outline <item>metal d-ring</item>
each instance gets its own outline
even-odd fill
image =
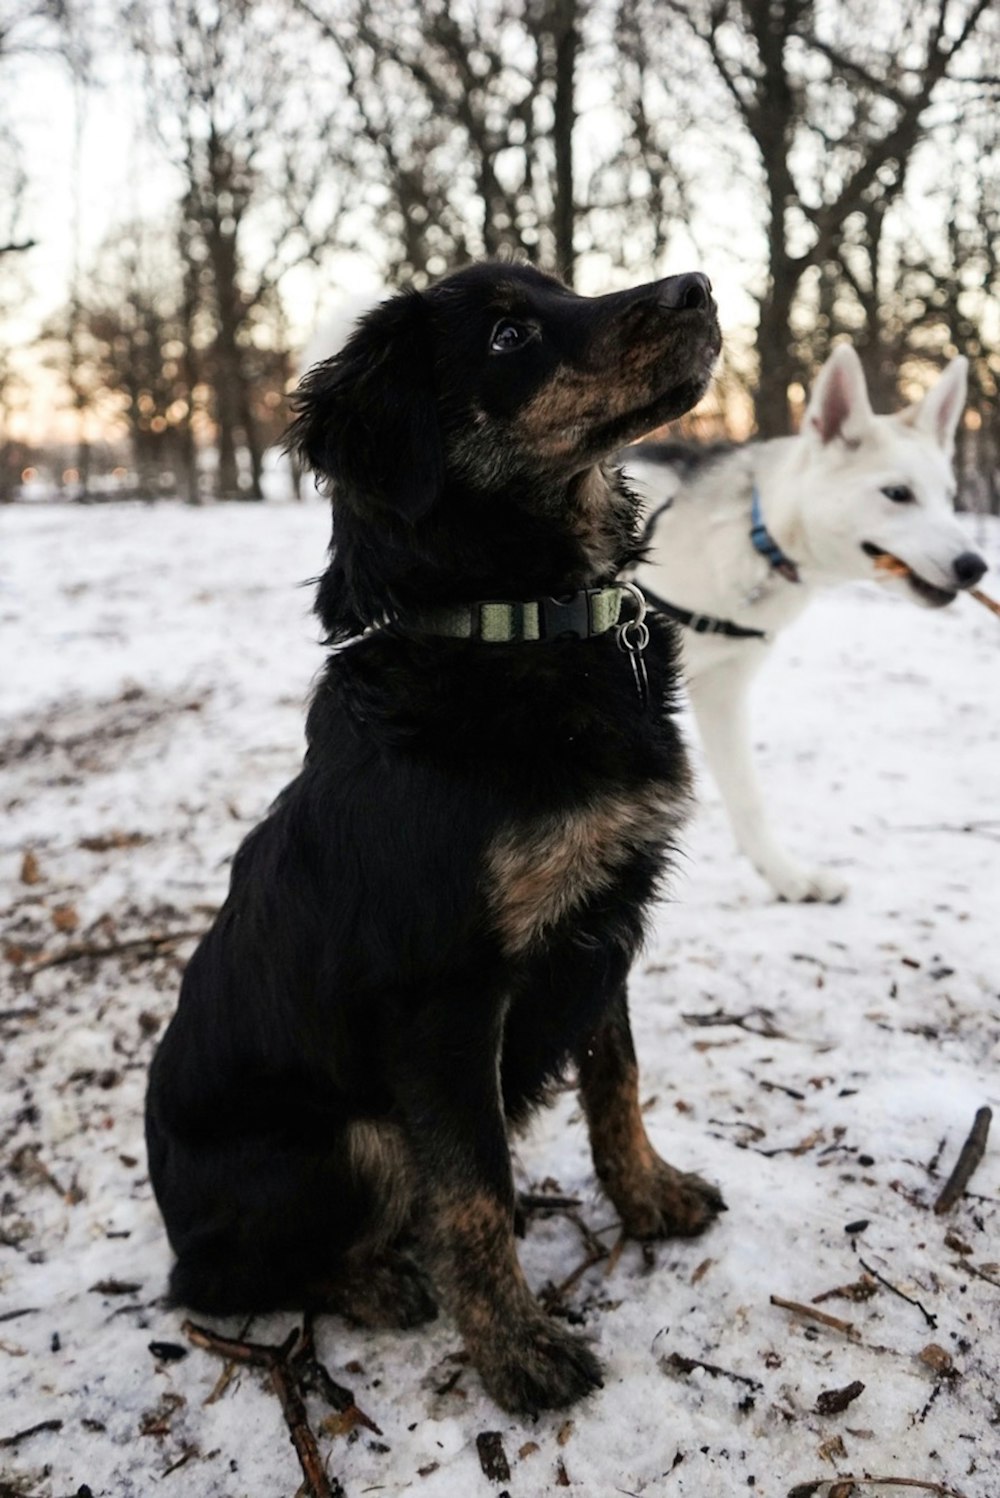
[[[635,617],[624,621],[618,626],[617,641],[619,648],[634,653],[640,653],[647,647],[650,637],[649,629],[645,622],[647,607],[646,599],[640,588],[634,582],[624,582],[619,585],[624,592],[630,595],[636,607]]]
[[[618,582],[618,587],[624,592],[630,595],[636,605],[636,615],[632,623],[643,624],[647,610],[647,602],[644,594],[638,585],[631,581]]]

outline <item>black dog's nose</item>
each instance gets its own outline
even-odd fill
[[[953,570],[960,587],[967,588],[974,587],[988,569],[988,565],[982,557],[972,552],[966,552],[959,555],[953,563]]]
[[[660,302],[669,309],[706,309],[711,303],[711,282],[703,273],[689,273],[667,278],[661,283]]]

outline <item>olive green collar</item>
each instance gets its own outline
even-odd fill
[[[333,649],[343,651],[387,627],[412,635],[501,644],[589,639],[613,632],[616,644],[629,660],[637,694],[643,710],[649,705],[649,688],[643,653],[651,637],[645,621],[646,598],[636,583],[623,581],[600,588],[582,589],[564,596],[527,600],[487,600],[385,617],[359,635],[340,642]],[[634,608],[631,617],[620,618],[625,594]]]
[[[502,644],[590,638],[606,634],[619,624],[623,593],[638,594],[633,584],[615,583],[602,588],[582,589],[568,595],[528,600],[489,600],[408,613],[392,622],[407,633]]]

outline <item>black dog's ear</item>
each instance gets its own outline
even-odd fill
[[[364,317],[339,354],[313,367],[304,377],[291,401],[297,416],[286,437],[286,450],[294,452],[319,476],[332,480],[335,490],[356,505],[370,501],[397,512],[412,522],[428,511],[441,491],[444,470],[442,446],[432,388],[433,370],[426,306],[419,292],[406,292],[378,305]]]

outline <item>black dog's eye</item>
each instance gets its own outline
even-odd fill
[[[521,324],[508,319],[504,319],[496,324],[491,335],[490,351],[502,353],[512,351],[523,345],[530,337],[531,329]]]
[[[884,487],[881,491],[887,498],[896,503],[909,503],[914,502],[914,495],[912,491],[909,487],[902,485],[897,486],[890,486]]]

